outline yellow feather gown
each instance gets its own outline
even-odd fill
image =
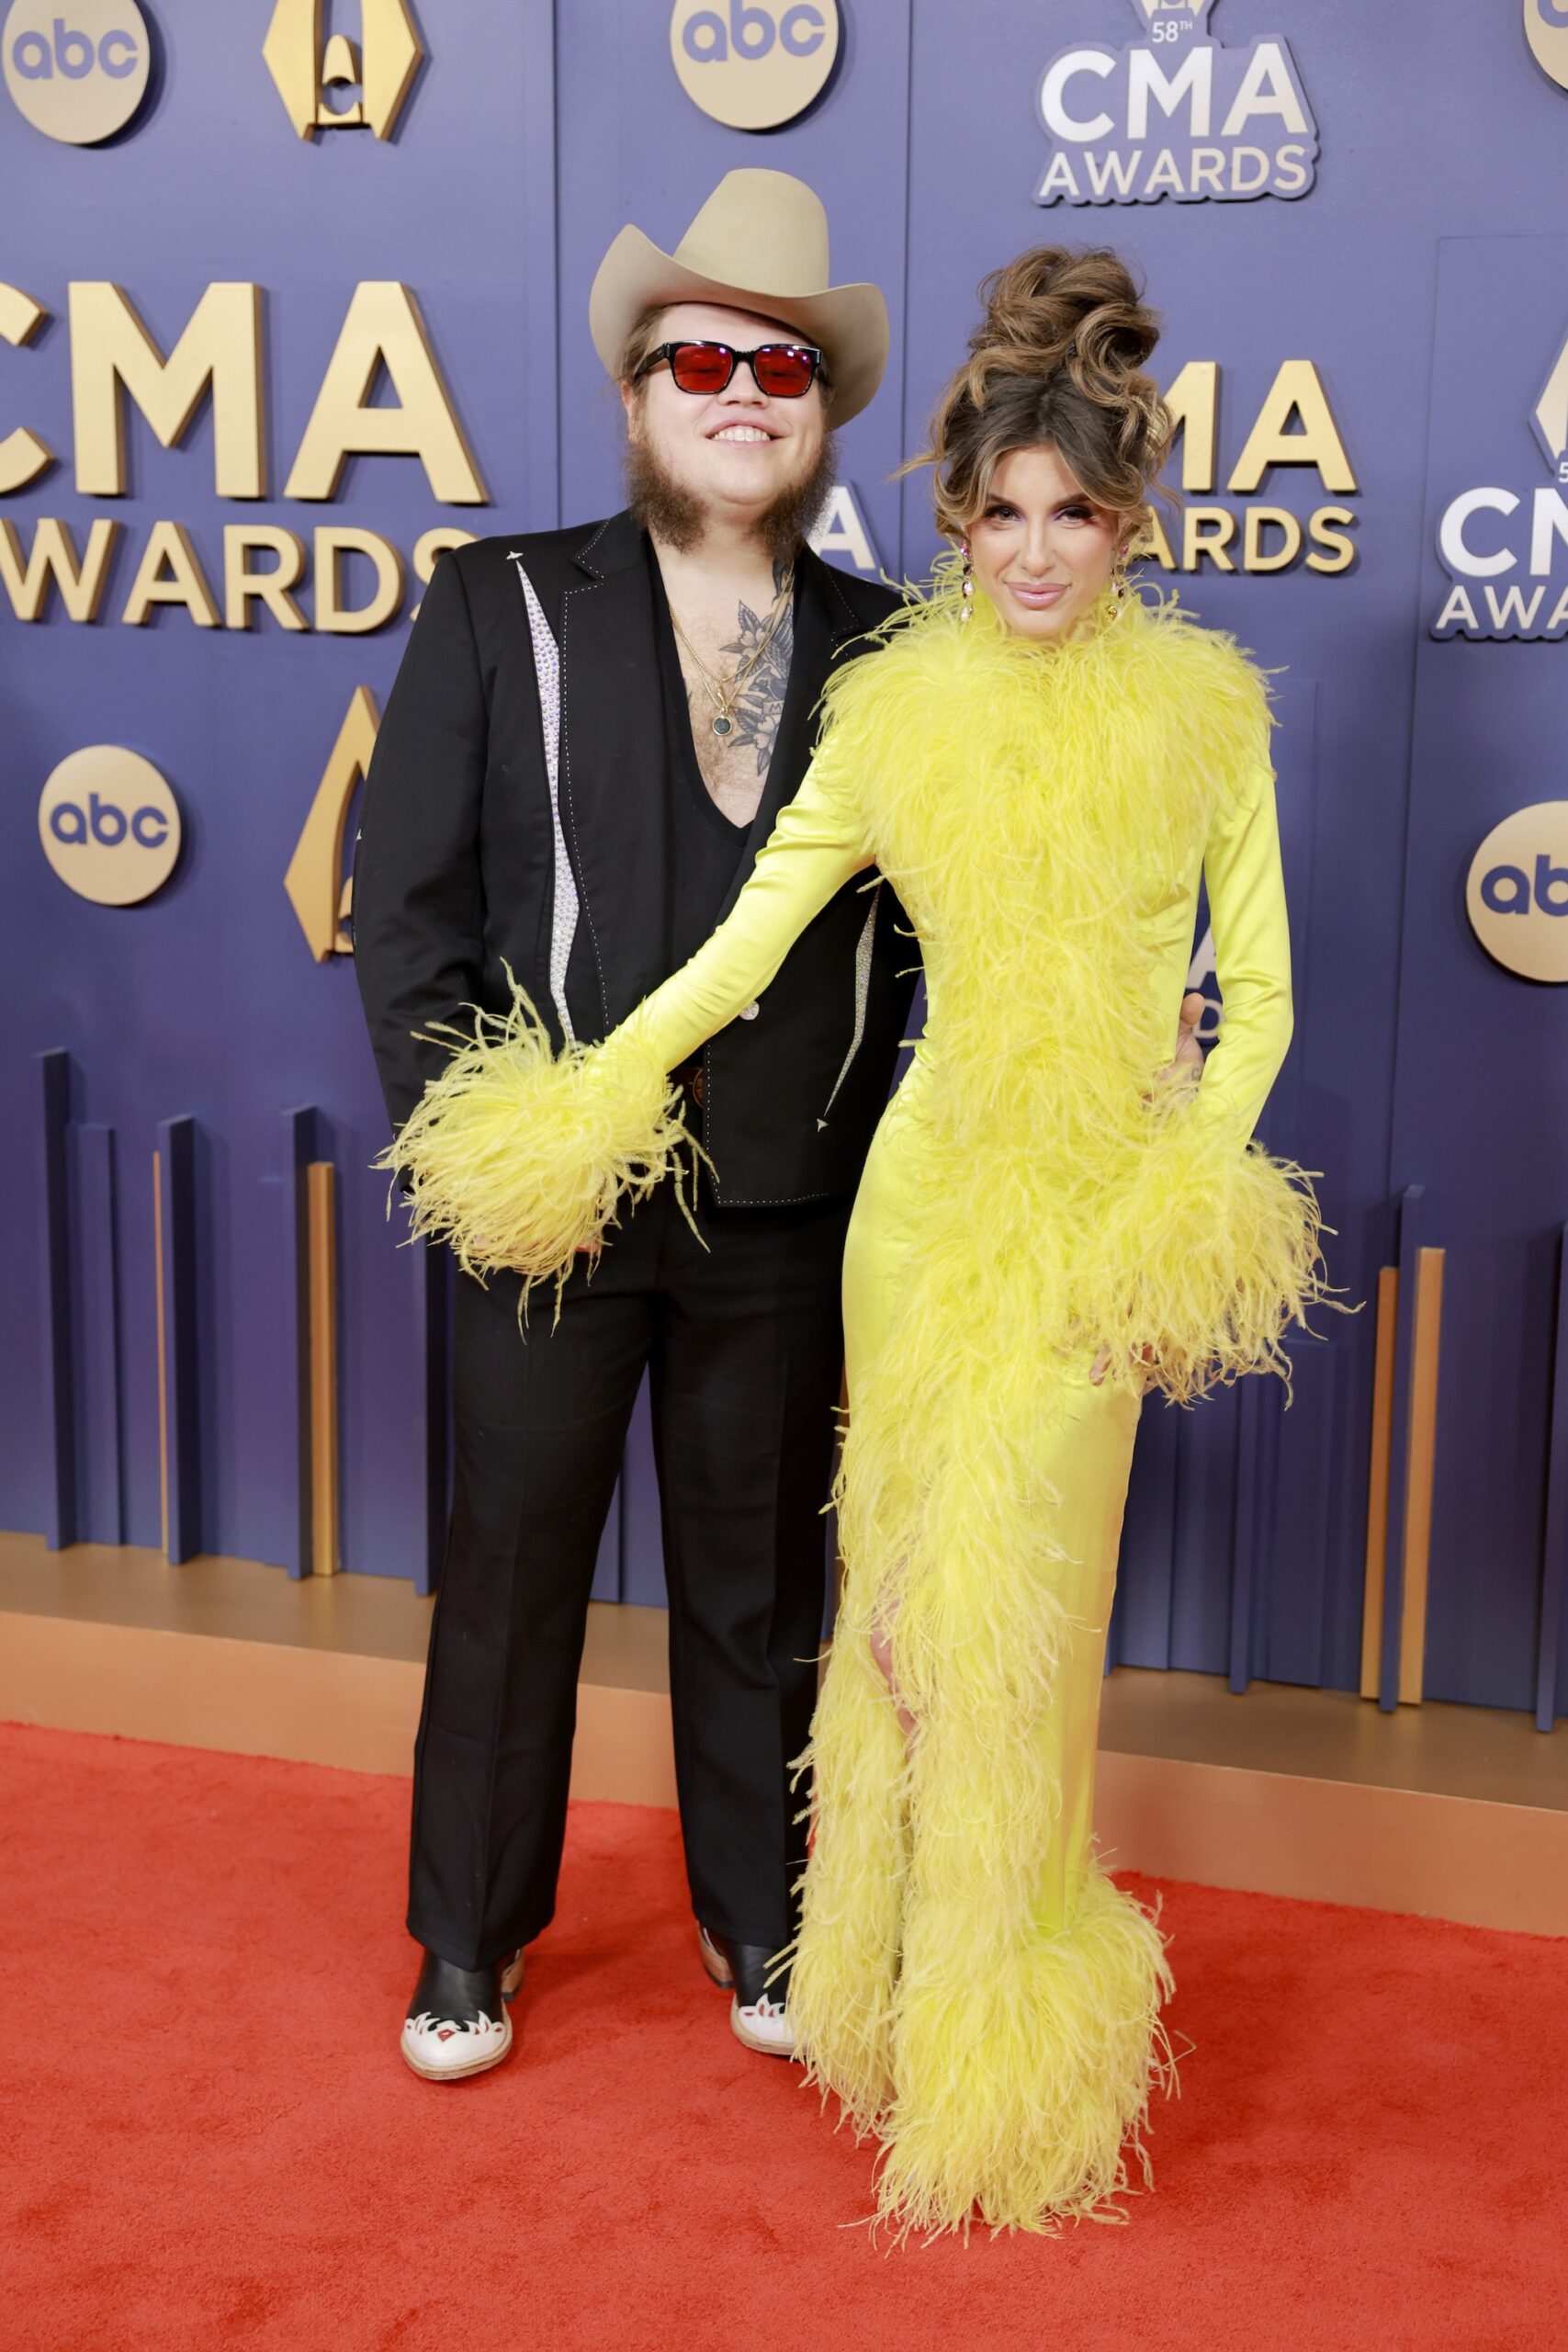
[[[1115,2209],[1165,2056],[1158,2013],[1170,1981],[1155,1921],[1105,1875],[1091,1849],[1093,1774],[1103,1651],[1134,1430],[1145,1386],[1185,1402],[1248,1369],[1281,1369],[1280,1332],[1318,1296],[1316,1206],[1303,1176],[1248,1142],[1291,1035],[1289,955],[1262,677],[1228,638],[1199,628],[1176,605],[1100,605],[1081,634],[1053,647],[1010,639],[981,599],[967,626],[951,577],[888,624],[885,649],[834,676],[818,754],[723,927],[604,1044],[556,1057],[521,996],[507,1022],[482,1018],[388,1156],[409,1171],[419,1227],[451,1239],[465,1263],[560,1279],[574,1249],[681,1160],[672,1069],[765,989],[795,939],[849,877],[876,863],[918,930],[929,991],[927,1032],[875,1137],[853,1211],[843,1272],[850,1413],[837,1494],[846,1581],[811,1743],[814,1828],[788,2003],[810,2075],[883,2143],[879,2209],[904,2228],[1046,2227]],[[1204,873],[1226,1017],[1200,1087],[1167,1077]],[[907,1745],[871,1645],[883,1639],[916,1733]],[[1099,1348],[1112,1351],[1104,1385],[1089,1380]]]

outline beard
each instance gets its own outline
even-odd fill
[[[638,435],[628,436],[624,464],[627,504],[640,527],[682,553],[699,544],[709,520],[709,510],[702,497],[667,469],[652,448]],[[829,429],[812,468],[799,481],[785,488],[755,519],[753,532],[773,562],[789,561],[795,556],[821,515],[837,478],[837,436]]]

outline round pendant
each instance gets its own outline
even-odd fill
[[[725,738],[732,731],[733,722],[729,717],[721,714],[715,717],[712,722],[712,731],[716,737]]]

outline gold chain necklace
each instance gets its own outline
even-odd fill
[[[712,734],[722,740],[733,731],[735,708],[748,682],[770,649],[792,604],[794,575],[792,564],[775,596],[773,611],[766,627],[752,651],[743,659],[727,684],[716,679],[696,650],[671,604],[671,617],[677,636],[696,671],[716,710],[711,724]]]

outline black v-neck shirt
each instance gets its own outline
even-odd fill
[[[671,860],[666,896],[668,969],[676,971],[709,937],[716,925],[750,837],[750,825],[738,825],[716,805],[705,784],[695,754],[692,718],[668,602],[656,554],[649,542],[648,552],[653,595],[665,741],[665,786],[669,800]]]

